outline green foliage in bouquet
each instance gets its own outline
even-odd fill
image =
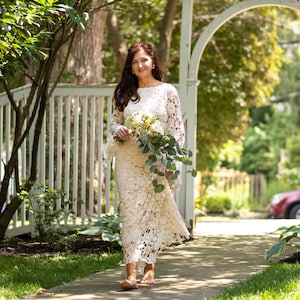
[[[173,181],[177,179],[180,173],[177,164],[179,162],[190,167],[192,164],[192,151],[186,149],[182,147],[180,147],[178,143],[172,135],[164,133],[163,128],[158,118],[137,114],[126,119],[125,124],[131,131],[132,136],[137,139],[140,150],[144,153],[149,153],[148,159],[144,162],[149,166],[151,172],[160,176],[169,176],[164,172],[167,170],[172,172],[172,175],[166,179]],[[155,192],[158,193],[162,192],[166,187],[155,178],[152,182]],[[195,169],[186,171],[191,173],[193,177],[196,177],[197,173]]]

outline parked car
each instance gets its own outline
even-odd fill
[[[300,190],[298,190],[294,191],[286,192],[274,195],[271,200],[268,209],[269,217],[274,218],[283,218],[296,219],[300,219]]]

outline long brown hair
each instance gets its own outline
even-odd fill
[[[152,69],[152,74],[155,79],[161,81],[162,77],[162,72],[158,65],[158,60],[151,44],[143,42],[137,42],[132,44],[128,50],[127,58],[122,72],[121,79],[114,92],[115,104],[117,108],[122,112],[130,100],[139,101],[140,97],[137,91],[138,87],[138,80],[136,76],[132,71],[132,62],[133,58],[138,51],[142,48],[151,58],[154,65],[154,69]]]

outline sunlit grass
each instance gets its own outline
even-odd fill
[[[0,300],[9,300],[20,299],[24,296],[34,294],[41,288],[50,288],[80,278],[87,276],[93,273],[120,265],[122,261],[122,253],[118,252],[113,254],[62,254],[53,256],[43,257],[0,257]]]
[[[252,276],[248,279],[232,287],[227,289],[217,297],[211,299],[218,300],[261,300],[259,299],[268,300],[293,300],[300,299],[300,265],[298,264],[276,264],[268,267],[262,272]]]

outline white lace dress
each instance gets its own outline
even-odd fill
[[[164,191],[160,193],[155,193],[153,188],[152,181],[156,175],[149,171],[149,167],[145,164],[148,154],[143,154],[134,140],[129,140],[123,143],[119,143],[115,154],[115,172],[118,192],[120,199],[121,229],[123,250],[125,263],[138,262],[141,271],[143,268],[143,263],[155,264],[157,256],[164,247],[174,243],[180,243],[185,239],[189,238],[189,233],[175,203],[172,191],[165,177],[158,176],[158,180],[165,185]],[[153,117],[158,117],[166,132],[172,134],[181,146],[183,146],[184,140],[184,127],[181,114],[179,99],[175,87],[167,83],[163,83],[157,86],[148,88],[139,88],[140,101],[136,102],[130,101],[122,113],[116,109],[113,114],[113,121],[111,125],[111,131],[113,135],[124,123],[125,119],[137,112]]]

